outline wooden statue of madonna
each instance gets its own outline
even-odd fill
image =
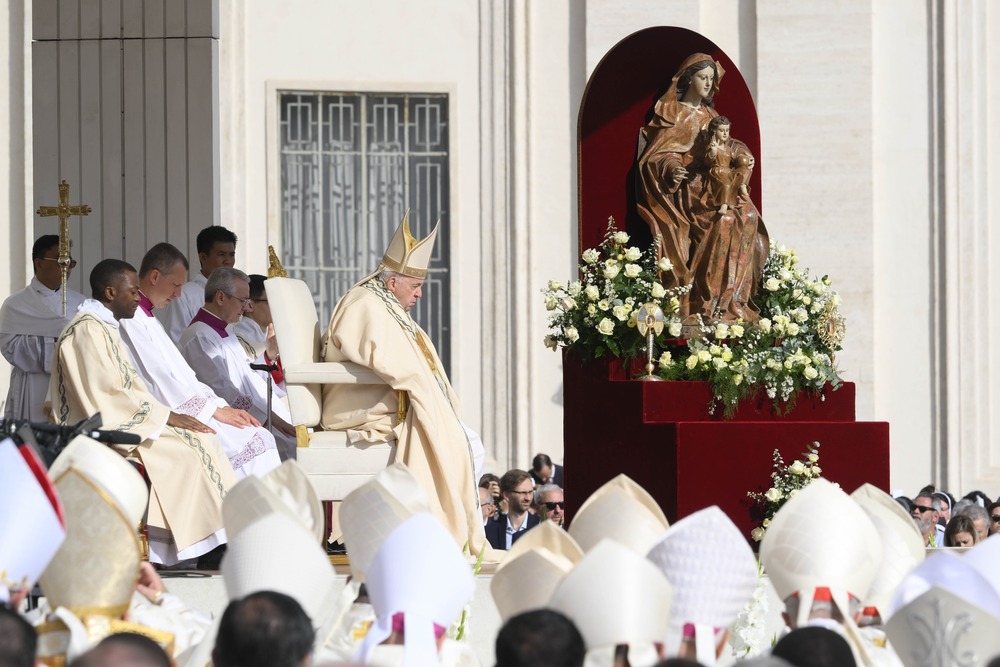
[[[671,288],[690,284],[693,288],[681,304],[680,313],[685,323],[695,323],[699,314],[706,323],[754,322],[760,317],[753,301],[768,254],[770,241],[758,210],[749,197],[748,183],[756,161],[745,144],[732,138],[732,124],[716,112],[713,102],[724,74],[720,64],[704,53],[694,53],[681,63],[666,93],[656,102],[651,119],[642,130],[636,173],[636,202],[639,215],[649,226],[653,235],[661,237],[660,252],[674,267],[661,275],[665,287]]]

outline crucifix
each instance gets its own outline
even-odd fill
[[[68,198],[69,184],[63,179],[59,185],[59,204],[55,206],[40,206],[35,213],[41,217],[59,216],[59,256],[58,261],[61,272],[62,312],[63,318],[67,317],[67,281],[69,266],[71,262],[69,227],[69,217],[75,215],[84,216],[89,214],[92,210],[90,206],[82,204],[71,206]]]

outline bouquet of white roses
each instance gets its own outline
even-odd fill
[[[818,464],[820,442],[813,442],[807,446],[807,451],[803,452],[800,459],[786,466],[778,449],[774,449],[770,488],[763,492],[748,492],[748,496],[753,502],[752,512],[760,524],[751,531],[751,537],[758,542],[762,539],[774,516],[788,500],[792,498],[804,487],[821,476],[822,470]]]
[[[545,339],[546,346],[554,350],[562,346],[578,352],[583,359],[601,358],[606,353],[627,361],[646,354],[646,337],[639,333],[636,325],[639,307],[646,303],[656,303],[664,313],[664,331],[653,340],[662,342],[666,336],[680,336],[681,326],[676,314],[679,307],[679,297],[688,291],[689,287],[667,290],[660,281],[659,272],[672,268],[665,258],[657,260],[657,243],[645,251],[635,246],[629,246],[629,234],[615,229],[613,218],[609,218],[608,230],[601,244],[582,253],[579,269],[580,279],[566,283],[553,280],[542,290],[549,316],[550,333]]]

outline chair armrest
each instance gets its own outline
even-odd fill
[[[369,369],[350,362],[313,362],[315,363],[297,364],[283,367],[286,384],[385,384],[384,380],[378,375]]]

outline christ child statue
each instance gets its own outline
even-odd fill
[[[708,168],[708,201],[710,206],[717,206],[720,214],[725,214],[730,206],[736,206],[737,193],[744,198],[748,197],[748,184],[755,161],[745,144],[731,138],[731,123],[726,116],[718,116],[711,121],[704,132],[705,136],[702,144],[704,148],[703,160]]]

